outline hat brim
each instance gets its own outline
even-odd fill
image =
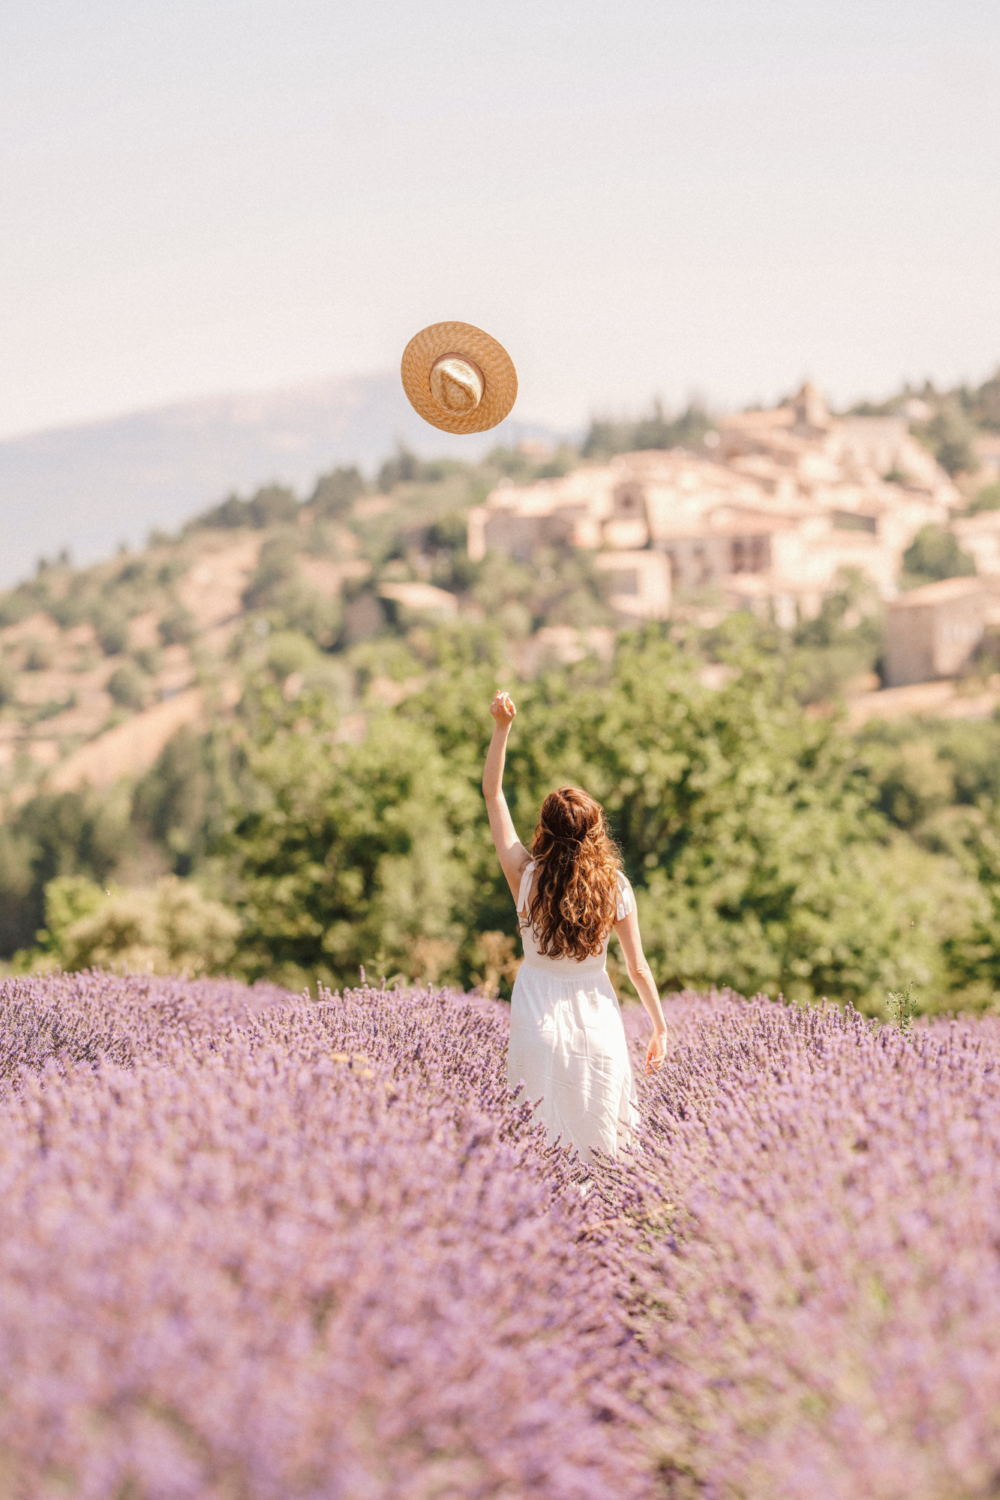
[[[497,425],[510,413],[517,396],[517,376],[512,360],[500,343],[482,330],[464,322],[440,322],[425,328],[410,340],[402,356],[401,375],[403,386],[410,403],[422,418],[438,429],[459,434],[485,431]],[[478,406],[472,411],[460,414],[450,413],[433,399],[430,384],[430,372],[436,361],[444,355],[453,355],[475,361],[483,375],[483,396]]]

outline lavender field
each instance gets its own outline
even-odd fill
[[[504,1006],[448,993],[361,989],[310,1004],[269,987],[83,974],[8,981],[0,987],[0,1496],[134,1500],[485,1500],[710,1497],[720,1500],[971,1500],[1000,1494],[1000,1023],[991,1019],[921,1025],[911,1040],[832,1007],[801,1010],[722,995],[671,1000],[672,1052],[661,1075],[640,1081],[647,1134],[640,1158],[597,1167],[588,1191],[573,1160],[540,1142],[527,1106],[506,1095]],[[627,1013],[638,1065],[644,1022]]]

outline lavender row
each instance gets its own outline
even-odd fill
[[[0,1159],[0,1465],[16,1494],[163,1497],[339,1497],[411,1500],[451,1497],[700,1497],[704,1500],[975,1500],[993,1495],[1000,1466],[1000,1021],[920,1025],[911,1039],[833,1007],[804,1010],[722,994],[670,1001],[671,1053],[662,1074],[639,1077],[647,1134],[639,1157],[599,1168],[588,1196],[571,1157],[546,1145],[506,1086],[504,1007],[445,993],[364,989],[306,1004],[279,991],[86,975],[0,985],[5,1094]],[[646,1022],[625,1011],[639,1069]]]
[[[138,981],[107,981],[107,1030],[99,1035],[91,1006],[102,982],[95,975],[80,989],[52,980],[51,998],[70,1034],[89,1037],[85,1059],[74,1063],[64,1049],[34,1069],[22,1066],[3,1104],[0,1161],[0,1462],[14,1494],[183,1500],[236,1496],[254,1500],[541,1496],[573,1500],[644,1494],[640,1447],[629,1419],[630,1337],[607,1269],[588,1238],[586,1212],[565,1153],[543,1150],[526,1105],[511,1107],[502,1078],[503,1009],[438,996],[354,993],[316,1005],[274,1005],[247,1021],[245,995],[188,986],[190,1006],[205,1000],[206,1023],[196,1026],[180,993]],[[19,1013],[37,1040],[41,991]],[[226,1011],[242,1009],[244,1025],[222,1024]]]
[[[941,1022],[917,1029],[912,1040],[833,1007],[804,1010],[716,995],[710,1002],[690,996],[671,1007],[675,1049],[665,1073],[641,1083],[648,1133],[643,1160],[630,1175],[623,1215],[605,1245],[646,1354],[643,1397],[651,1452],[669,1494],[780,1500],[972,1500],[996,1494],[1000,1452],[1000,1020]],[[641,1025],[629,1017],[638,1050]]]
[[[39,975],[0,982],[0,1080],[12,1078],[23,1068],[36,1070],[51,1062],[57,1065],[109,1061],[128,1066],[141,1056],[171,1055],[177,1048],[208,1037],[236,1021],[246,1021],[271,1006],[288,1004],[294,997],[276,986],[260,982],[251,988],[232,980],[167,978],[150,975],[120,976],[89,971]]]

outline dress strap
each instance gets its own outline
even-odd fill
[[[616,876],[618,888],[617,899],[616,920],[621,921],[635,910],[634,895],[630,884],[623,872],[617,871]]]
[[[519,915],[525,914],[533,876],[536,866],[536,862],[532,860],[526,865],[522,874],[518,895],[516,908]]]

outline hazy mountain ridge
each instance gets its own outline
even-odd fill
[[[142,545],[152,529],[174,530],[231,492],[278,480],[301,491],[310,489],[318,474],[338,464],[357,464],[370,470],[401,442],[422,456],[441,455],[475,459],[497,443],[512,444],[527,436],[553,436],[543,427],[511,419],[483,435],[457,438],[432,429],[410,408],[396,374],[388,372],[325,381],[257,393],[246,393],[187,401],[102,421],[59,428],[0,441],[0,587],[30,574],[39,557],[53,557],[67,548],[74,561],[86,565],[110,554],[119,544]]]

